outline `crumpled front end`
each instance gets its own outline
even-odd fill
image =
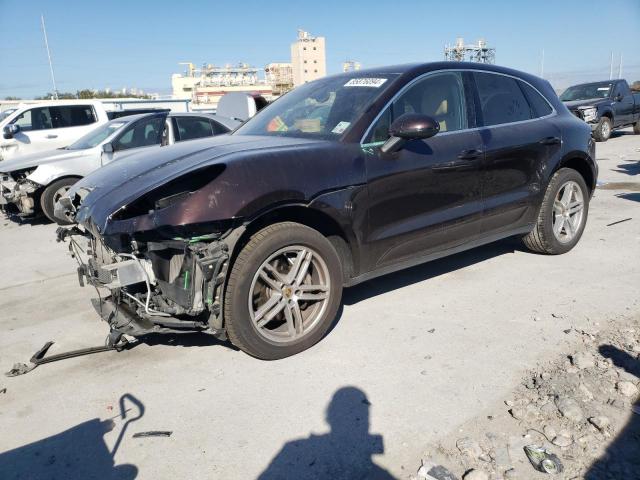
[[[34,214],[37,202],[43,186],[25,178],[31,173],[27,171],[20,171],[9,174],[7,173],[0,173],[0,205],[3,209],[12,206],[18,211],[21,216],[29,216]]]
[[[58,241],[69,241],[69,250],[78,262],[78,279],[81,286],[92,285],[100,292],[99,298],[93,301],[95,309],[110,326],[111,331],[136,336],[157,332],[164,332],[209,330],[215,334],[222,335],[221,299],[229,254],[229,245],[220,233],[188,239],[180,238],[150,241],[132,241],[126,250],[117,252],[106,246],[102,239],[81,226],[58,229]]]

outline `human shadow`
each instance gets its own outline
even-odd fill
[[[95,418],[79,424],[62,432],[0,454],[0,478],[4,480],[24,479],[35,480],[46,479],[87,480],[91,479],[130,480],[137,477],[138,469],[135,465],[129,464],[115,465],[114,458],[128,425],[144,416],[144,405],[131,394],[125,394],[120,399],[121,418],[125,420],[115,444],[114,448],[110,451],[104,440],[104,435],[115,428],[115,423],[112,419],[102,420]],[[126,417],[131,408],[126,408],[128,404],[137,407],[138,415]]]
[[[343,293],[343,304],[350,305],[368,299],[427,280],[479,263],[492,258],[524,249],[518,239],[508,238],[493,243],[472,249],[413,267],[375,278],[364,283],[346,289]]]
[[[633,479],[640,479],[640,414],[630,413],[629,422],[608,447],[604,455],[593,463],[585,475],[585,480],[599,480],[608,478]],[[601,355],[606,358],[610,358],[616,366],[623,369],[630,374],[640,378],[640,359],[634,357],[628,353],[612,345],[600,345],[599,350]],[[640,398],[635,402],[635,407],[640,409]]]
[[[371,405],[363,391],[353,386],[347,386],[336,391],[326,411],[326,420],[330,427],[330,432],[320,435],[313,435],[286,443],[273,459],[265,471],[259,476],[259,480],[302,479],[308,480],[327,479],[335,480],[346,479],[361,479],[374,480],[394,478],[390,473],[373,462],[372,455],[384,453],[383,436],[369,433],[369,409]]]

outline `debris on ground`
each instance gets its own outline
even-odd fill
[[[640,443],[640,423],[635,415],[640,415],[640,318],[620,319],[616,325],[604,330],[592,328],[587,330],[570,329],[577,334],[568,353],[527,373],[520,386],[505,399],[503,407],[495,407],[465,424],[438,444],[429,446],[417,475],[409,478],[431,480],[425,465],[447,466],[450,478],[502,480],[515,479],[521,480],[549,478],[598,480],[640,478]]]
[[[157,437],[169,437],[171,436],[173,432],[171,431],[148,431],[144,432],[138,432],[134,434],[133,433],[133,438]]]
[[[8,388],[4,387],[0,389],[0,394],[6,394],[7,390],[7,389]]]

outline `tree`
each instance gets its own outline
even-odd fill
[[[636,92],[640,92],[640,80],[639,80],[632,82],[630,89],[631,87],[631,90]]]
[[[11,101],[22,100],[21,98],[14,96],[8,96],[3,99],[6,100]]]

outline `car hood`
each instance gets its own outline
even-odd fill
[[[26,169],[52,163],[74,159],[85,156],[92,156],[94,149],[76,150],[55,149],[57,150],[52,150],[23,155],[4,161],[0,162],[0,172],[9,173],[18,170]]]
[[[598,98],[593,99],[579,100],[571,101],[567,101],[563,102],[570,110],[585,106],[597,106],[601,104],[609,103],[612,101],[608,99]]]
[[[98,231],[102,231],[111,214],[145,194],[185,174],[221,163],[227,164],[241,160],[246,157],[265,156],[278,152],[320,143],[335,144],[336,142],[323,141],[295,138],[235,135],[224,135],[165,147],[151,152],[142,152],[131,155],[125,159],[114,162],[90,174],[75,184],[67,195],[76,201],[82,199],[75,218],[78,223],[95,226]]]

